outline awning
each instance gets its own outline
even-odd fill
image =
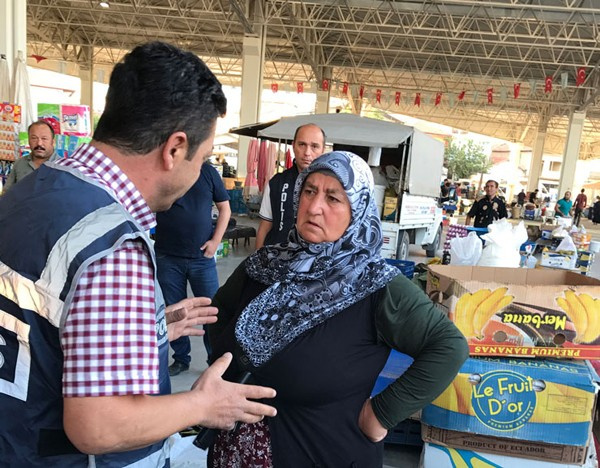
[[[284,117],[277,121],[253,124],[231,129],[231,133],[275,141],[292,142],[296,130],[299,126],[312,123],[323,129],[328,143],[373,147],[394,148],[399,146],[407,140],[414,132],[414,128],[405,125],[348,114],[318,114]]]

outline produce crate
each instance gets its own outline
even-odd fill
[[[411,419],[407,419],[388,431],[388,434],[384,440],[384,443],[403,445],[423,446],[423,441],[421,435],[421,422]]]
[[[403,275],[410,279],[412,279],[414,275],[415,262],[406,260],[402,260],[392,259],[387,258],[386,261],[389,264],[396,267],[401,271]]]

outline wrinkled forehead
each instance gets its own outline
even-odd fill
[[[359,157],[351,153],[337,151],[328,153],[313,161],[307,170],[300,175],[299,180],[300,188],[308,177],[315,172],[324,172],[334,177],[339,181],[347,195],[352,206],[357,194],[373,190],[373,177],[370,169],[366,162]]]

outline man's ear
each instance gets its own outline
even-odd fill
[[[175,132],[169,136],[162,149],[161,158],[162,156],[162,162],[165,169],[170,171],[187,156],[188,148],[188,140],[185,132]]]

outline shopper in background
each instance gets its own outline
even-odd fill
[[[45,121],[40,120],[31,124],[28,129],[28,133],[29,145],[31,150],[30,154],[19,159],[13,164],[13,167],[6,180],[4,187],[4,193],[22,179],[29,174],[40,167],[40,165],[48,161],[53,162],[59,158],[54,148],[54,131],[51,125]]]
[[[486,195],[482,198],[474,203],[467,215],[465,225],[469,225],[473,217],[474,219],[474,227],[483,228],[487,228],[489,224],[499,219],[507,218],[507,212],[505,203],[501,198],[497,196],[498,184],[495,180],[488,180],[485,185],[484,189]]]
[[[0,358],[0,451],[3,466],[47,467],[52,466],[126,466],[161,467],[169,465],[170,435],[195,424],[228,429],[237,421],[252,423],[275,414],[275,409],[255,400],[275,396],[272,389],[229,383],[221,377],[231,361],[230,354],[215,360],[190,391],[171,396],[168,369],[168,339],[204,333],[195,326],[216,321],[216,310],[207,298],[191,298],[165,308],[156,279],[153,249],[146,232],[155,225],[155,212],[169,209],[198,179],[203,161],[211,155],[217,119],[226,111],[226,99],[217,79],[196,55],[158,41],[136,47],[113,68],[105,105],[91,144],[83,144],[72,156],[39,168],[0,199]]]
[[[535,204],[537,200],[539,190],[537,189],[533,190],[535,191],[530,192],[529,197],[529,202]]]
[[[523,206],[525,202],[525,200],[527,196],[524,190],[525,189],[522,189],[517,196],[517,203],[519,206]]]
[[[573,201],[570,199],[571,195],[571,191],[566,191],[563,198],[557,201],[555,208],[555,216],[560,217],[571,217],[572,211]]]
[[[381,258],[382,228],[373,194],[374,186],[371,170],[365,161],[352,153],[332,152],[318,158],[298,177],[294,192],[296,223],[289,234],[290,242],[266,246],[258,250],[239,266],[214,298],[220,314],[219,322],[209,326],[209,337],[215,351],[234,351],[236,371],[232,368],[227,377],[234,379],[243,371],[251,371],[253,381],[275,387],[277,416],[254,424],[241,424],[237,431],[220,431],[209,454],[209,467],[378,467],[382,466],[383,440],[388,430],[429,403],[447,387],[468,355],[468,347],[462,334],[417,286]],[[414,361],[407,371],[385,390],[371,399],[370,394],[392,348],[413,357]]]
[[[580,194],[577,195],[573,208],[574,208],[574,216],[573,223],[577,226],[579,226],[580,221],[583,210],[587,207],[587,197],[585,194],[585,189],[582,188]]]
[[[229,197],[221,178],[215,168],[209,163],[204,163],[199,178],[183,197],[177,200],[168,211],[157,213],[156,222],[155,245],[158,279],[167,305],[174,304],[186,298],[188,280],[194,296],[212,298],[219,287],[215,255],[231,216]],[[191,360],[191,344],[189,336],[184,336],[174,341],[170,341],[170,345],[174,352],[173,357],[174,362],[169,367],[169,375],[174,376],[188,370]],[[218,211],[216,224],[213,228],[212,211],[213,201]],[[205,335],[205,344],[209,343]],[[207,351],[210,356],[210,350],[207,345]]]
[[[313,124],[297,127],[292,145],[295,157],[294,165],[285,171],[274,176],[265,187],[259,214],[261,219],[256,236],[256,250],[265,245],[270,245],[287,241],[288,235],[295,222],[293,207],[293,191],[298,174],[308,167],[313,160],[321,156],[325,148],[326,136],[321,128]]]

